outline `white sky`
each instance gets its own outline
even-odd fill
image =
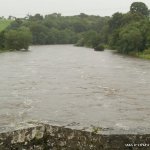
[[[46,14],[50,14],[55,12],[60,13],[63,15],[76,15],[81,13],[92,14],[92,15],[109,16],[116,12],[125,12],[129,11],[129,8],[132,2],[139,1],[139,0],[0,0],[0,16],[4,16],[6,17],[10,15],[18,17],[23,17],[27,15],[28,14],[35,15],[33,14],[39,13],[44,15]],[[143,2],[150,8],[150,0],[141,0]]]

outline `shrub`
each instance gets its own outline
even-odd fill
[[[95,47],[94,48],[95,51],[104,51],[104,47],[105,48],[103,44],[100,44]]]
[[[23,49],[28,50],[28,48],[32,40],[32,36],[28,28],[24,28],[24,27],[19,29],[13,30],[8,30],[5,34],[5,48],[11,50],[19,50]]]

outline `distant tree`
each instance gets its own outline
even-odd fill
[[[118,39],[119,41],[117,46],[118,46],[119,51],[123,53],[127,53],[127,54],[132,51],[134,51],[138,52],[143,50],[142,48],[143,38],[141,33],[139,29],[133,26],[128,26],[124,28],[123,27],[119,34],[119,39]]]
[[[39,14],[35,14],[34,16],[28,16],[31,21],[39,21],[43,20],[43,16]]]
[[[33,41],[32,39],[33,44],[46,44],[46,40],[49,32],[49,29],[45,26],[42,24],[37,23],[39,22],[35,22],[31,23],[29,27],[31,32],[33,36]]]
[[[28,50],[28,48],[31,42],[32,38],[32,36],[28,28],[23,27],[15,30],[8,30],[5,34],[5,48],[9,49],[10,50],[19,50],[23,49]]]
[[[147,35],[146,40],[146,48],[149,49],[150,49],[150,31]]]
[[[122,26],[124,26],[135,22],[139,22],[144,19],[146,18],[142,15],[137,14],[139,13],[133,13],[129,12],[125,14],[124,13],[122,20]]]
[[[76,21],[72,24],[74,31],[78,33],[81,32],[87,31],[87,24],[83,21],[77,20],[79,21]]]
[[[50,29],[51,28],[55,27],[56,29],[58,26],[58,24],[56,23],[57,22],[52,19],[49,19],[47,16],[44,21],[43,22],[43,23],[46,27]]]
[[[82,18],[87,18],[88,16],[88,15],[84,13],[80,13],[79,17],[80,16]]]
[[[8,28],[11,29],[15,29],[13,30],[20,28],[21,27],[23,23],[22,19],[18,19],[18,18],[14,20]],[[12,16],[11,18],[13,18]]]
[[[91,30],[83,33],[78,41],[77,45],[80,46],[92,47],[93,48],[97,46],[100,42],[100,37],[99,37],[97,32],[93,30]]]
[[[149,30],[146,30],[145,37],[145,47],[146,49],[150,49],[150,28],[147,29]],[[150,26],[150,22],[148,25],[148,28]]]
[[[140,14],[144,16],[148,16],[149,15],[149,11],[147,5],[145,3],[141,2],[136,2],[132,3],[130,7],[130,11],[131,13],[135,13]]]
[[[5,48],[5,35],[4,37],[5,32],[3,31],[1,32],[0,33],[0,49],[1,49]]]
[[[114,14],[113,15],[111,19],[110,19],[108,23],[109,25],[109,31],[112,32],[116,29],[119,29],[117,28],[121,27],[123,18],[123,14],[118,12]]]
[[[113,49],[118,49],[119,45],[118,47],[119,43],[119,37],[120,29],[115,30],[111,35],[109,35],[108,45]]]
[[[47,39],[46,44],[57,44],[57,36],[59,31],[57,30],[59,29],[53,28],[52,27],[48,33],[48,35]]]

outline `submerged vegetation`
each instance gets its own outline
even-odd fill
[[[119,12],[114,13],[111,17],[103,17],[91,15],[87,15],[83,13],[79,15],[73,16],[61,16],[61,14],[55,13],[44,16],[37,14],[33,16],[29,15],[24,18],[17,18],[13,19],[9,18],[9,25],[5,25],[5,31],[0,23],[0,49],[7,49],[14,50],[27,49],[30,44],[36,45],[53,44],[74,44],[77,46],[84,46],[93,48],[100,51],[104,50],[106,44],[110,48],[116,50],[121,53],[128,54],[132,54],[139,57],[146,58],[150,58],[149,50],[145,50],[150,48],[150,12],[147,6],[142,2],[134,2],[130,7],[130,11],[124,14]]]
[[[94,48],[95,51],[104,51],[105,48],[104,45],[100,44],[95,47]]]

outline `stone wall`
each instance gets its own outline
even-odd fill
[[[41,124],[37,125],[34,125],[34,126],[22,129],[17,129],[19,130],[4,133],[0,133],[0,150],[140,150],[138,149],[145,150],[150,150],[150,146],[149,148],[148,145],[137,145],[134,147],[126,147],[125,144],[146,144],[150,143],[150,136],[149,134],[139,135],[134,134],[130,135],[129,134],[115,135],[115,134],[110,135],[98,134],[91,132],[72,129],[66,128],[65,127],[53,126],[45,124]]]

